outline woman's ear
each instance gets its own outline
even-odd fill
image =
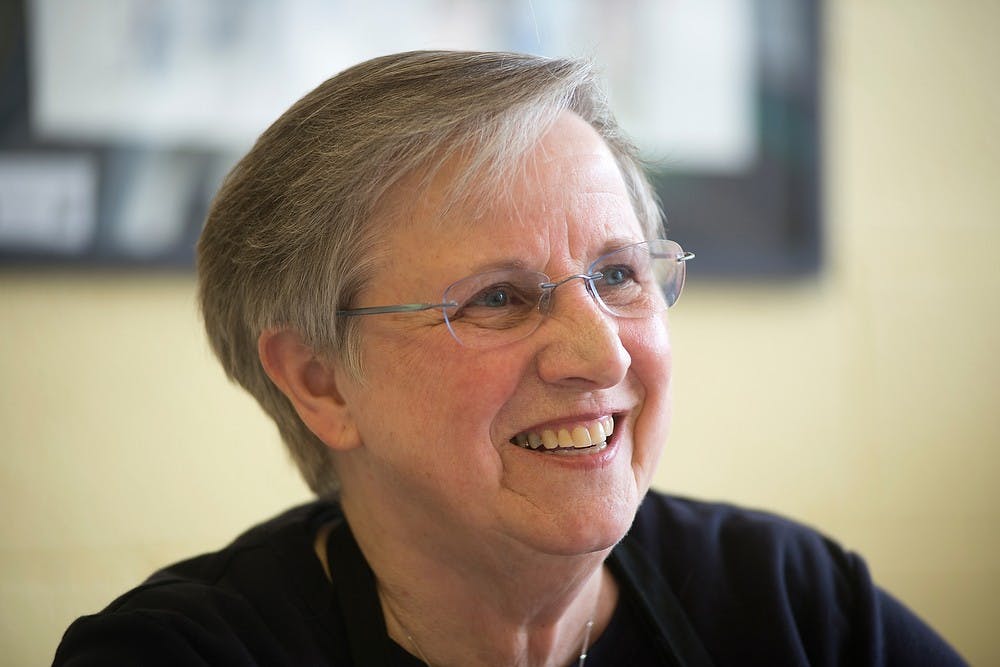
[[[291,402],[300,418],[312,432],[332,449],[341,451],[354,448],[361,444],[356,423],[337,385],[338,374],[335,363],[323,361],[296,331],[289,329],[270,329],[262,332],[258,339],[258,354],[264,369],[271,380]]]

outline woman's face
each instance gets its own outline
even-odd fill
[[[462,549],[514,545],[549,554],[574,554],[606,549],[620,540],[648,487],[669,430],[671,358],[666,315],[643,320],[618,320],[599,309],[580,280],[573,280],[557,288],[548,317],[530,337],[493,349],[469,349],[453,339],[439,311],[361,318],[365,379],[358,383],[340,373],[340,391],[362,442],[360,446],[336,456],[347,514],[364,512],[366,521],[392,522],[392,531],[412,531],[409,538]],[[575,115],[565,113],[534,149],[505,196],[467,216],[459,205],[442,216],[443,189],[435,186],[399,213],[406,219],[390,232],[382,268],[355,304],[360,306],[439,301],[444,288],[462,277],[510,263],[560,279],[580,272],[606,251],[645,239],[613,157],[594,130]],[[606,446],[578,450],[531,448],[517,444],[518,440],[548,439],[583,428],[593,433],[610,419],[615,426]]]

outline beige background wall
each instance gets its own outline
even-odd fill
[[[693,265],[690,287],[673,317],[677,363],[675,430],[657,481],[661,489],[769,508],[815,524],[867,557],[876,577],[934,624],[978,665],[1000,664],[994,626],[1000,616],[1000,490],[1000,440],[998,332],[1000,328],[1000,91],[998,87],[1000,3],[968,0],[830,0],[827,14],[826,267],[820,277],[788,283],[734,285],[703,282]],[[249,399],[227,384],[203,342],[189,275],[4,272],[0,282],[0,664],[45,664],[71,618],[99,608],[161,564],[220,545],[249,523],[307,497],[269,425]]]

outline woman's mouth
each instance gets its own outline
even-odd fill
[[[580,450],[595,447],[603,448],[614,431],[614,417],[606,416],[595,420],[536,431],[529,431],[518,434],[512,438],[509,442],[525,449],[551,451]]]

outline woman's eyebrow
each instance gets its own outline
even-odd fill
[[[518,258],[504,258],[473,265],[466,275],[471,275],[498,270],[519,270],[545,272],[529,265],[525,260]],[[584,265],[597,259],[606,254],[643,241],[643,239],[636,239],[632,237],[616,236],[608,239],[585,258]]]
[[[605,242],[601,250],[593,257],[595,259],[606,254],[643,241],[646,239],[637,239],[630,237],[614,237],[605,241]]]
[[[471,275],[493,271],[502,270],[517,270],[534,271],[525,261],[521,259],[506,258],[475,265],[469,269],[468,275]]]

